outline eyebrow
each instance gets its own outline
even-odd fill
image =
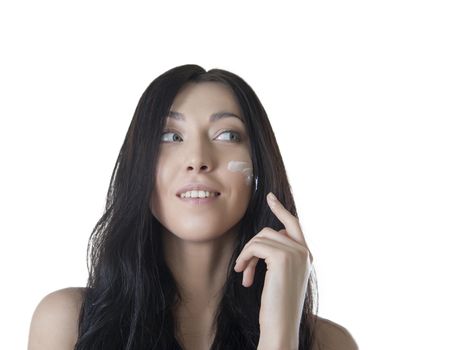
[[[214,122],[223,118],[232,117],[238,118],[243,124],[244,122],[242,118],[241,118],[237,115],[233,113],[229,112],[221,111],[222,112],[217,112],[212,114],[209,119],[210,122]],[[174,111],[169,111],[168,118],[172,118],[176,120],[186,121],[184,114]]]

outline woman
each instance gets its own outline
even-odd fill
[[[89,278],[86,288],[66,288],[47,295],[36,308],[31,322],[29,349],[260,349],[356,349],[357,345],[346,329],[313,313],[312,257],[301,230],[281,155],[265,110],[251,87],[237,75],[220,69],[205,70],[198,65],[183,65],[169,70],[154,80],[144,92],[138,104],[112,174],[105,212],[93,230],[88,247],[90,261]]]

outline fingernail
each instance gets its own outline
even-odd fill
[[[273,193],[271,191],[268,195],[268,197],[272,202],[273,200],[273,202],[277,200],[277,199]]]

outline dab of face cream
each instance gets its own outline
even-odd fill
[[[248,186],[251,185],[252,180],[253,176],[253,170],[249,163],[248,162],[238,161],[230,161],[228,164],[227,169],[233,172],[242,172],[245,178],[245,181]]]

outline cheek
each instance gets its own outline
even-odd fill
[[[236,160],[230,160],[227,165],[227,169],[229,172],[237,174],[242,177],[242,179],[243,183],[247,186],[251,186],[253,178],[253,170],[251,162]]]
[[[170,184],[174,174],[174,169],[173,162],[170,161],[170,158],[168,158],[161,153],[155,172],[154,177],[154,185],[158,192],[160,194],[164,193],[164,189],[168,190],[167,189]]]

